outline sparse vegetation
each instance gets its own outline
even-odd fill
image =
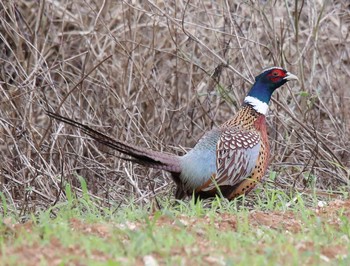
[[[2,225],[0,262],[6,257],[8,264],[19,262],[10,253],[22,260],[21,251],[35,247],[35,254],[55,248],[59,251],[57,264],[69,262],[76,263],[75,257],[82,257],[85,263],[98,262],[143,263],[146,256],[165,264],[195,263],[195,256],[205,264],[279,264],[293,265],[302,260],[305,264],[340,263],[348,264],[349,238],[348,201],[342,201],[348,198],[350,169],[350,93],[348,82],[350,78],[350,5],[347,0],[327,1],[181,1],[92,1],[88,0],[52,1],[0,1],[0,172]],[[43,111],[47,109],[86,123],[111,136],[146,147],[180,154],[188,150],[205,131],[227,120],[237,109],[258,72],[272,65],[283,66],[299,77],[300,83],[293,83],[280,90],[275,96],[268,119],[272,156],[269,174],[255,192],[242,199],[230,203],[214,199],[214,203],[174,202],[171,179],[163,172],[148,169],[119,160],[118,154],[92,141],[75,129],[50,120]],[[300,225],[298,229],[264,223],[261,215],[254,224],[253,215],[266,212]],[[91,233],[83,230],[99,230],[100,224],[104,235]],[[136,230],[120,226],[134,222]],[[51,259],[48,255],[35,262],[45,263]],[[338,251],[331,256],[324,250],[328,248]],[[316,207],[323,201],[331,203],[325,207]],[[324,217],[319,213],[322,208],[326,208]],[[52,237],[61,231],[62,237]],[[145,246],[138,246],[144,240]]]
[[[350,235],[349,218],[350,201],[337,200],[324,207],[306,208],[302,200],[291,204],[283,211],[279,208],[272,210],[263,204],[258,205],[262,210],[251,211],[240,202],[215,199],[210,208],[201,202],[186,204],[182,202],[175,206],[166,202],[162,202],[163,209],[150,213],[149,206],[143,207],[132,205],[114,210],[104,209],[97,211],[93,201],[80,199],[69,200],[46,211],[24,223],[19,224],[10,218],[6,218],[0,227],[1,234],[0,243],[2,250],[0,257],[2,265],[48,265],[170,265],[332,265],[349,265],[349,239]]]

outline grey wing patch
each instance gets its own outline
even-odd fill
[[[240,182],[251,175],[258,159],[261,144],[260,143],[260,136],[258,132],[248,131],[240,131],[232,129],[227,129],[222,132],[216,148],[216,165],[217,171],[215,180],[218,186],[222,186],[226,185],[233,186]],[[211,183],[208,187],[202,190],[210,190],[214,188],[215,184]]]
[[[193,149],[189,151],[186,155],[180,157],[180,163],[182,170],[181,175],[181,179],[187,189],[188,188],[195,189],[203,185],[206,181],[210,180],[211,176],[215,175],[216,171],[216,156],[217,144],[219,140],[222,133],[221,129],[213,129],[206,133],[198,142]]]

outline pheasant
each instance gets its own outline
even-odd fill
[[[268,110],[268,106],[272,93],[278,88],[290,80],[298,80],[296,76],[279,67],[272,67],[265,70],[255,78],[254,84],[245,98],[241,108],[234,116],[219,127],[208,131],[187,154],[181,156],[140,147],[118,140],[114,139],[72,119],[64,117],[47,110],[47,116],[76,127],[96,141],[120,152],[128,157],[122,158],[151,168],[164,170],[170,172],[173,179],[177,186],[175,197],[181,199],[188,195],[194,194],[196,198],[209,198],[218,194],[230,200],[240,195],[249,193],[262,178],[268,166],[270,153],[266,127],[266,120],[265,116]]]

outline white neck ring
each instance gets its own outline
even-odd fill
[[[244,100],[244,103],[246,103],[252,106],[254,110],[261,114],[266,115],[268,111],[268,104],[265,103],[254,97],[250,96],[246,96]]]

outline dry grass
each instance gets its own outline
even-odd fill
[[[272,157],[270,169],[279,172],[274,185],[287,191],[293,187],[303,189],[315,181],[318,191],[338,190],[348,185],[350,161],[350,89],[350,8],[347,0],[331,1],[243,1],[239,4],[233,4],[229,1],[94,1],[90,0],[56,1],[52,0],[40,1],[11,0],[0,2],[0,98],[0,157],[0,177],[1,189],[8,203],[8,208],[21,214],[45,208],[66,198],[62,185],[68,182],[79,192],[80,184],[77,174],[85,178],[90,192],[103,204],[128,202],[131,197],[138,203],[148,202],[155,195],[163,194],[170,198],[171,181],[165,173],[147,169],[121,161],[109,150],[86,138],[73,128],[49,120],[44,113],[45,109],[54,110],[65,116],[77,119],[113,136],[146,147],[180,154],[194,145],[203,132],[223,122],[236,112],[254,77],[265,67],[276,65],[283,66],[300,78],[300,83],[290,84],[275,95],[269,118]]]

